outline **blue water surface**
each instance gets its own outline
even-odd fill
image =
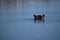
[[[15,0],[17,1],[13,4],[14,3],[8,4],[7,4],[3,1],[1,1],[0,6],[0,40],[60,40],[60,1],[58,0],[50,0],[48,1],[44,0],[46,1],[38,0],[23,0],[23,2],[20,0]],[[45,21],[44,22],[40,21],[38,21],[34,22],[34,18],[33,15],[36,14],[37,15],[42,14],[40,15],[45,14]]]

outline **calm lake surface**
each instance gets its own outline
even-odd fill
[[[18,0],[16,1],[15,1],[11,3],[10,2],[6,3],[3,1],[0,2],[0,40],[60,40],[60,1],[58,0],[53,1],[55,0],[44,1],[40,0],[41,1],[37,0],[23,0],[23,3],[22,0]],[[34,22],[34,17],[33,16],[34,14],[39,15],[37,14],[42,14],[40,15],[45,14],[45,20],[43,23],[42,21],[38,21]]]

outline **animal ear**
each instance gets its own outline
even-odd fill
[[[45,16],[44,13],[43,16]]]
[[[36,15],[33,16],[36,17]]]

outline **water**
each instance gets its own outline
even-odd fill
[[[7,5],[3,3],[3,0],[0,4],[0,40],[60,40],[60,4],[59,6],[60,2],[59,4],[60,1],[58,0],[54,0],[56,1],[52,0],[54,1],[50,0],[46,2],[41,0],[39,1],[30,0],[26,0],[22,2],[21,1],[21,0],[19,1],[21,2],[17,1],[16,1],[15,5],[13,4]],[[34,22],[33,14],[34,15],[35,14],[42,14],[40,15],[45,14],[46,16],[45,17],[45,21],[44,22],[40,21],[38,21]]]

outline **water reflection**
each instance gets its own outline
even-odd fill
[[[42,23],[40,22],[44,23],[46,21],[44,20],[38,20],[34,19],[34,23]]]
[[[35,2],[36,2],[39,3],[37,2],[46,3],[50,1],[51,0],[35,0]]]
[[[16,0],[1,0],[2,3],[8,5],[16,5]]]

